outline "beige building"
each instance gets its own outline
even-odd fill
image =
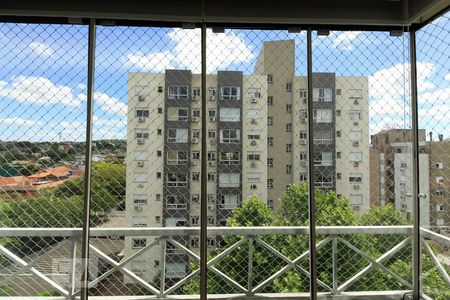
[[[145,227],[200,226],[200,162],[201,139],[208,138],[208,183],[208,226],[223,226],[233,210],[251,195],[255,195],[277,210],[278,200],[289,185],[304,183],[307,179],[307,117],[306,113],[307,81],[305,76],[295,76],[295,46],[293,41],[265,42],[256,63],[254,76],[235,71],[219,71],[214,75],[207,75],[207,137],[201,137],[201,76],[186,70],[166,70],[164,74],[130,73],[128,83],[127,187],[126,224]],[[314,159],[316,188],[335,190],[339,196],[349,198],[357,212],[369,208],[369,179],[366,171],[369,165],[368,130],[368,77],[336,77],[334,73],[315,73],[313,77],[314,119]],[[134,261],[129,267],[151,282],[160,270],[161,247],[157,245],[145,255]],[[187,258],[168,245],[165,261],[166,277],[175,280],[185,276],[188,266]],[[149,238],[136,237],[125,239],[125,255],[130,255],[154,241]],[[198,238],[193,238],[187,242],[195,252],[198,247]],[[210,238],[209,245],[214,246],[217,240]]]

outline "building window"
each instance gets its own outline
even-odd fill
[[[360,89],[349,89],[349,95],[350,99],[361,99],[362,97],[362,90]]]
[[[216,110],[214,109],[210,109],[209,108],[208,113],[209,118],[213,118],[216,117]]]
[[[170,165],[174,165],[183,164],[187,163],[188,159],[188,154],[185,152],[184,151],[168,150],[167,155],[167,164]]]
[[[273,126],[273,117],[267,117],[267,125],[269,126]]]
[[[167,262],[166,264],[166,268],[165,275],[166,273],[166,278],[173,279],[178,278],[182,278],[186,277],[187,273],[186,268],[186,263],[172,263]]]
[[[239,143],[240,141],[240,130],[236,129],[224,129],[220,131],[220,142],[223,143]]]
[[[200,110],[198,109],[192,109],[192,117],[200,118]]]
[[[208,132],[208,138],[212,140],[215,140],[216,138],[216,130],[214,129],[209,129]]]
[[[246,131],[248,132],[248,135],[247,136],[249,140],[259,140],[260,138],[261,132],[260,130],[250,129]]]
[[[167,117],[168,121],[188,121],[188,108],[174,107],[169,107],[167,110]]]
[[[198,151],[193,151],[192,154],[192,160],[199,160],[200,158],[200,152]]]
[[[338,109],[336,111],[336,116],[341,116],[341,111],[342,110]]]
[[[336,136],[339,137],[341,137],[342,133],[341,130],[337,130],[336,132]]]
[[[267,158],[267,167],[269,168],[273,168],[273,158]]]
[[[273,137],[269,137],[268,136],[267,141],[268,146],[273,146],[274,144],[274,138]]]
[[[208,95],[209,99],[215,99],[216,95],[216,88],[212,87],[209,87],[208,90]]]
[[[247,176],[248,174],[247,181],[249,183],[259,183],[261,180],[261,173],[248,173]]]
[[[213,204],[215,204],[216,200],[216,194],[209,194],[208,193],[207,198],[208,203]]]
[[[286,112],[290,114],[291,112],[292,114],[292,105],[291,104],[287,104],[286,107]]]
[[[215,225],[215,218],[212,216],[208,216],[207,219],[207,224],[210,225]]]
[[[300,152],[300,161],[307,161],[308,159],[307,152]]]
[[[200,196],[198,195],[200,194],[192,194],[191,197],[191,202],[194,203],[199,203]]]
[[[141,260],[133,260],[135,261],[131,261],[130,265],[130,269],[133,273],[140,274],[141,274],[147,270],[146,266],[145,261]]]
[[[291,123],[287,123],[286,126],[286,132],[292,132],[292,124]]]
[[[208,151],[207,156],[208,161],[215,161],[216,159],[216,152],[214,151]]]
[[[162,135],[162,129],[157,129],[157,135]]]
[[[148,182],[148,173],[144,172],[134,172],[134,182],[137,183],[144,183]]]
[[[332,110],[330,109],[314,109],[313,112],[313,120],[318,123],[331,123],[332,121]]]
[[[349,117],[351,121],[357,121],[362,120],[362,112],[360,111],[350,111],[349,113]]]
[[[272,189],[273,187],[273,179],[267,179],[267,187],[268,189]]]
[[[167,186],[176,186],[180,187],[187,186],[187,177],[185,173],[168,173],[167,176],[167,180],[166,182]]]
[[[145,117],[145,118],[149,117],[149,109],[147,108],[136,108],[136,117]]]
[[[273,106],[273,96],[268,96],[267,101],[267,106]]]
[[[162,156],[162,151],[160,150],[157,151],[157,156],[160,157]]]
[[[341,159],[342,155],[342,152],[338,151],[337,153],[336,151],[336,157],[337,159]]]
[[[220,152],[220,163],[229,165],[232,164],[240,164],[240,152]]]
[[[362,131],[351,131],[349,134],[349,140],[354,142],[357,141],[361,141],[362,139]]]
[[[247,114],[247,118],[253,120],[260,119],[261,117],[261,110],[259,109],[248,109]]]
[[[286,174],[292,174],[292,165],[286,165]]]
[[[207,177],[208,182],[215,182],[216,180],[216,174],[212,172],[209,172],[207,175],[208,179]]]
[[[261,89],[259,88],[248,88],[247,93],[249,99],[251,100],[256,99],[260,99],[261,97]]]
[[[338,173],[337,172],[336,177],[338,180],[342,179],[342,173]]]
[[[307,140],[307,132],[305,131],[300,131],[300,139],[303,140]]]
[[[251,151],[247,152],[247,160],[250,161],[260,161],[260,155],[261,155],[259,151]]]
[[[156,174],[156,178],[159,179],[161,178],[162,174],[161,172],[157,172]]]
[[[292,84],[293,83],[290,82],[286,83],[286,92],[292,92]]]
[[[198,226],[200,222],[200,217],[198,216],[191,216],[191,225],[196,226]]]
[[[149,152],[146,150],[135,150],[134,153],[134,160],[137,161],[147,161],[149,158]]]
[[[329,88],[314,88],[313,91],[313,101],[320,102],[331,102],[332,100],[332,90]]]
[[[350,194],[349,197],[350,202],[354,210],[359,210],[361,207],[363,203],[363,195],[361,194]]]
[[[268,200],[267,205],[269,206],[267,207],[273,210],[274,206],[274,201],[272,200]]]
[[[272,84],[273,82],[273,75],[272,74],[268,74],[267,77],[267,82],[268,84]]]
[[[240,173],[220,173],[219,176],[219,187],[240,187]]]
[[[195,139],[200,139],[201,133],[202,132],[198,129],[194,129],[193,131],[192,129],[192,138]]]
[[[439,169],[443,169],[444,165],[442,162],[437,162],[434,164],[435,168]]]
[[[305,101],[308,97],[307,89],[301,89],[299,90],[300,96],[301,99],[305,99]]]
[[[240,120],[240,108],[220,108],[220,120],[224,122],[239,122]]]
[[[438,211],[444,211],[445,209],[444,208],[444,204],[437,204],[436,209]]]
[[[132,226],[135,227],[146,227],[147,225],[147,218],[144,216],[133,216],[132,219]]]
[[[329,130],[316,130],[313,135],[313,140],[314,144],[321,144],[323,145],[330,144],[333,142],[332,137],[332,132]]]
[[[240,87],[230,86],[223,86],[220,91],[221,91],[220,99],[223,100],[240,100]]]
[[[446,223],[444,223],[444,219],[440,218],[436,220],[436,225],[438,226],[442,226]]]
[[[362,173],[350,173],[349,180],[349,181],[351,184],[355,184],[362,183]]]
[[[147,194],[133,194],[133,203],[136,205],[144,205],[148,204],[148,198]]]
[[[237,207],[238,207],[239,199],[239,195],[237,194],[224,194],[222,195],[221,196],[221,202],[220,207],[224,209],[233,209]]]
[[[168,99],[188,99],[188,86],[186,85],[169,85],[168,88]]]
[[[198,172],[192,172],[192,181],[199,181],[200,179],[200,173]]]
[[[308,176],[307,173],[301,173],[300,172],[299,177],[300,182],[306,182],[308,180]]]
[[[316,152],[318,153],[314,153],[314,165],[317,166],[332,166],[333,164],[332,156],[332,152]]]
[[[336,89],[336,95],[339,95],[340,97],[341,93],[341,89]]]
[[[132,248],[135,249],[144,248],[146,245],[146,239],[132,239]]]
[[[287,153],[291,153],[292,151],[292,144],[286,144],[286,151]]]
[[[138,96],[144,97],[149,96],[150,93],[149,88],[148,86],[143,86],[137,85],[139,86],[135,86],[135,95]]]
[[[162,107],[158,107],[157,110],[159,114],[162,114],[163,112],[163,108]]]
[[[168,217],[170,218],[166,218],[166,227],[184,227],[187,225],[187,221],[185,218],[181,217]]]
[[[138,139],[148,139],[149,137],[149,130],[147,129],[142,129],[136,128],[135,131],[135,137]]]
[[[156,194],[155,197],[155,201],[161,201],[161,194]]]
[[[443,197],[444,195],[444,191],[442,190],[436,190],[435,194],[436,194],[437,197]]]
[[[349,154],[349,158],[351,162],[361,162],[362,160],[362,152],[350,152]]]
[[[158,93],[162,93],[163,91],[163,86],[158,86],[157,90],[158,88]]]
[[[190,246],[193,248],[198,248],[200,243],[199,240],[199,238],[197,237],[191,237],[190,242]]]
[[[436,183],[441,184],[445,183],[444,182],[444,177],[442,176],[436,176]]]
[[[168,129],[168,137],[167,139],[168,143],[187,143],[188,139],[188,129]]]
[[[193,87],[192,90],[192,96],[195,96],[200,97],[201,95],[201,91],[200,87]]]

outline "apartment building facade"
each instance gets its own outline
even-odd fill
[[[198,226],[200,222],[200,155],[202,138],[207,138],[208,175],[208,226],[223,226],[231,212],[250,196],[254,194],[276,210],[279,206],[278,200],[290,184],[301,184],[307,181],[307,117],[306,113],[307,79],[303,76],[295,76],[295,46],[293,41],[266,42],[257,60],[253,76],[236,71],[219,71],[213,75],[207,75],[207,137],[201,137],[201,76],[188,70],[166,70],[164,74],[130,73],[128,83],[127,187],[126,224],[130,226]],[[335,191],[339,195],[350,199],[356,210],[361,211],[369,207],[369,179],[366,171],[369,163],[368,140],[368,85],[366,77],[338,77],[333,73],[315,73],[313,77],[314,119],[314,158],[316,187]],[[156,244],[146,256],[134,261],[131,269],[150,281],[157,275],[160,267],[161,247]],[[167,244],[165,272],[167,278],[182,278],[187,272],[187,258]],[[125,254],[129,255],[150,244],[153,240],[136,237],[125,241]],[[188,241],[182,241],[194,249],[198,248],[198,239],[194,237]],[[209,245],[214,248],[216,240],[211,238]]]

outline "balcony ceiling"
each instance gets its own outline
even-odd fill
[[[227,23],[292,24],[339,25],[401,26],[424,23],[449,7],[450,0],[282,0],[276,1],[270,0],[206,0],[205,18],[207,22]],[[58,17],[88,18],[134,20],[188,22],[200,22],[202,18],[202,1],[164,0],[160,1],[148,0],[107,1],[91,0],[67,1],[45,0],[38,1],[29,0],[25,1],[3,1],[0,5],[0,15],[9,16]]]

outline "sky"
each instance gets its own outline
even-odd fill
[[[85,137],[88,27],[78,25],[10,24],[1,23],[0,28],[0,103],[0,140],[63,141],[83,141]],[[189,69],[196,73],[200,72],[201,63],[200,46],[200,30],[187,29],[97,26],[94,102],[94,139],[126,138],[127,80],[129,72],[153,72],[162,73],[166,69]],[[388,32],[333,32],[327,37],[313,35],[313,72],[335,72],[337,76],[367,76],[369,80],[369,122],[371,134],[390,128],[404,128],[410,126],[409,53],[408,33],[398,37],[390,37]],[[417,34],[417,53],[420,127],[438,134],[450,137],[450,14],[448,13]],[[256,58],[265,41],[290,39],[295,40],[295,74],[301,76],[306,74],[306,33],[289,33],[285,31],[227,30],[223,33],[207,32],[207,72],[213,74],[220,70],[237,70],[252,74]]]

